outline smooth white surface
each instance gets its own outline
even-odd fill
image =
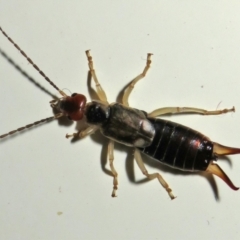
[[[81,92],[89,98],[86,81],[88,68],[84,50],[91,49],[98,77],[107,93],[109,100],[115,101],[118,93],[131,79],[141,72],[145,64],[146,53],[153,52],[152,66],[146,78],[137,85],[130,98],[131,106],[150,111],[156,108],[166,106],[191,106],[209,109],[236,107],[236,113],[219,116],[173,116],[169,119],[189,126],[206,134],[213,140],[226,145],[240,147],[240,47],[240,29],[239,1],[94,1],[10,1],[0,1],[0,25],[50,78],[62,89],[68,92]],[[88,138],[74,143],[64,138],[65,134],[76,130],[76,123],[69,127],[60,125],[57,120],[0,141],[0,239],[9,239],[219,239],[240,239],[240,192],[235,192],[228,188],[224,182],[215,178],[220,200],[215,200],[214,191],[205,177],[198,175],[184,174],[158,170],[162,167],[149,161],[145,162],[149,172],[161,172],[178,198],[172,202],[157,181],[137,185],[131,180],[133,176],[126,168],[132,165],[131,161],[126,164],[126,148],[117,146],[115,153],[115,166],[119,174],[119,190],[117,199],[110,198],[112,187],[112,178],[101,169],[101,137]],[[33,84],[0,55],[0,100],[1,118],[0,133],[4,133],[39,119],[51,116],[52,112],[48,103],[52,98]],[[39,84],[53,94],[57,93],[27,62],[4,37],[0,34],[0,49]],[[240,186],[240,156],[230,156],[231,164],[221,159],[219,163],[236,185]],[[138,166],[134,165],[135,178],[139,180],[143,178]]]

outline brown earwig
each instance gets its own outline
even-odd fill
[[[121,103],[115,103],[109,104],[106,95],[97,78],[94,68],[90,50],[86,51],[90,73],[96,85],[97,94],[100,99],[87,102],[85,95],[75,93],[69,96],[61,90],[54,84],[13,40],[0,27],[0,31],[44,78],[48,82],[60,93],[62,97],[56,100],[50,102],[51,107],[57,110],[57,114],[51,117],[40,120],[4,134],[0,136],[0,138],[4,138],[8,136],[45,122],[65,116],[74,121],[79,121],[85,118],[88,127],[82,131],[75,133],[66,135],[67,138],[72,137],[77,137],[82,138],[94,133],[95,131],[100,130],[103,135],[109,139],[108,154],[110,166],[113,177],[113,187],[112,196],[115,197],[118,186],[118,175],[113,165],[114,153],[114,143],[115,141],[134,148],[134,156],[139,167],[144,175],[149,179],[157,178],[161,185],[164,187],[171,199],[175,198],[171,189],[159,173],[149,174],[145,167],[140,152],[171,167],[190,172],[199,171],[205,171],[220,177],[228,186],[234,190],[239,190],[224,172],[215,162],[218,156],[220,156],[240,153],[240,149],[224,146],[215,142],[212,142],[209,138],[198,132],[185,126],[172,122],[157,118],[163,114],[192,113],[206,115],[217,115],[235,111],[235,107],[228,109],[209,111],[203,109],[188,107],[168,107],[156,109],[150,113],[129,107],[128,99],[136,83],[145,76],[150,67],[152,54],[148,54],[145,68],[141,74],[134,78],[126,88]]]

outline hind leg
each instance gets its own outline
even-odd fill
[[[148,112],[148,117],[155,117],[160,116],[166,114],[170,114],[187,113],[192,113],[206,115],[218,115],[223,114],[229,112],[235,112],[235,108],[233,106],[231,109],[215,110],[210,111],[208,110],[198,108],[188,107],[166,107],[164,108],[160,108],[153,111],[149,113]]]
[[[157,178],[159,182],[167,192],[170,198],[172,199],[176,198],[175,197],[172,192],[172,190],[167,183],[159,173],[157,173],[149,174],[143,163],[142,158],[140,154],[139,150],[135,149],[134,156],[137,163],[142,172],[147,178],[151,180]]]

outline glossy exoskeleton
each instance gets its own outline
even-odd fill
[[[223,171],[215,162],[218,156],[223,155],[236,154],[240,153],[240,148],[227,147],[211,141],[209,138],[194,130],[180,124],[157,118],[158,116],[171,113],[193,113],[207,115],[213,115],[227,113],[235,110],[234,108],[221,110],[211,111],[196,108],[176,107],[159,108],[150,113],[129,107],[128,100],[130,94],[135,85],[140,79],[144,78],[151,64],[151,54],[148,54],[146,65],[142,73],[132,80],[130,84],[126,87],[121,103],[115,103],[109,104],[105,93],[98,81],[93,65],[89,50],[86,53],[88,59],[89,69],[96,86],[97,94],[100,99],[87,102],[85,95],[75,93],[71,96],[68,96],[55,85],[12,40],[0,27],[0,30],[3,34],[21,53],[33,66],[54,88],[58,90],[62,97],[57,100],[51,101],[51,106],[59,111],[55,116],[38,121],[7,133],[0,136],[1,139],[14,133],[47,121],[65,116],[74,121],[78,121],[84,119],[89,126],[85,129],[76,133],[66,135],[66,137],[78,137],[82,138],[93,133],[98,129],[105,137],[109,138],[108,153],[110,166],[113,176],[113,186],[112,197],[116,196],[116,192],[118,185],[117,177],[118,175],[113,165],[114,153],[113,155],[115,141],[130,147],[134,147],[134,156],[138,165],[145,176],[150,179],[157,178],[168,193],[171,199],[175,199],[171,189],[159,173],[148,174],[141,157],[141,153],[145,154],[171,167],[186,171],[206,171],[216,175],[224,181],[234,190],[238,189]]]

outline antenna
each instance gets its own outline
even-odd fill
[[[44,79],[48,82],[64,97],[68,96],[54,84],[45,74],[28,56],[14,41],[10,38],[4,30],[0,27],[0,30],[5,37],[11,42],[16,49],[20,51],[21,55],[25,57],[27,60],[38,72]],[[27,125],[16,129],[4,134],[0,135],[0,139],[4,138],[8,136],[17,133],[15,132],[20,132],[24,130],[40,124],[46,122],[59,118],[65,115],[63,114],[65,113],[59,113],[55,115],[44,119],[39,120]]]
[[[61,113],[58,113],[60,114],[57,114],[53,116],[40,120],[37,121],[22,127],[16,129],[2,135],[0,135],[0,139],[4,138],[8,136],[17,133],[15,132],[19,132],[32,127],[48,121],[50,121],[61,117],[65,114]]]
[[[29,63],[33,66],[44,79],[48,82],[64,97],[66,97],[66,94],[55,85],[38,66],[34,63],[22,49],[10,38],[4,30],[0,27],[0,30],[5,37],[11,42],[16,49],[20,51],[21,55],[25,57]]]

